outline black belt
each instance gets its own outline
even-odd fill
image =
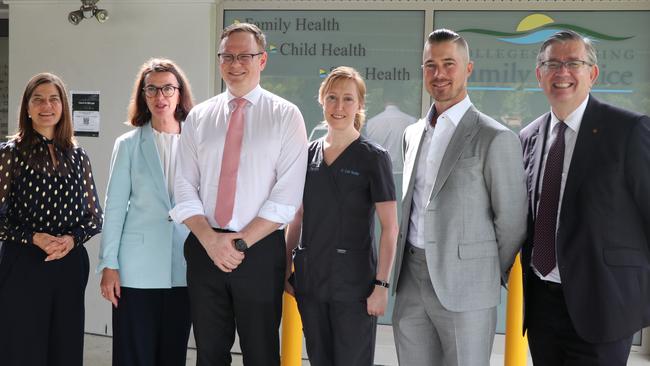
[[[542,279],[534,273],[532,273],[532,275],[535,281],[539,283],[539,285],[545,288],[550,292],[554,292],[555,293],[560,292],[561,294],[562,290],[562,284],[560,283],[544,280]]]
[[[217,232],[222,233],[234,233],[235,231],[224,229],[219,228],[215,228],[213,227],[212,229]]]
[[[234,231],[226,229],[212,227],[213,230],[220,233],[234,233],[237,231]],[[266,236],[270,236],[277,233],[283,234],[284,233],[284,229],[278,229]]]

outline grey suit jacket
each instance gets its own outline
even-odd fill
[[[442,160],[439,172],[426,207],[424,235],[427,266],[433,287],[443,306],[450,311],[470,311],[497,306],[500,299],[500,284],[505,278],[526,235],[526,215],[527,203],[521,146],[516,134],[471,106],[460,121],[452,137]],[[426,119],[422,119],[407,128],[404,134],[404,163],[402,212],[393,282],[395,291],[399,291],[399,280],[409,226],[415,177]]]

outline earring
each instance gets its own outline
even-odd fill
[[[31,115],[28,115],[28,118],[31,119],[32,119]]]

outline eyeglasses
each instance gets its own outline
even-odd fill
[[[570,70],[577,70],[586,65],[589,66],[593,66],[593,64],[586,61],[580,60],[572,60],[561,62],[563,61],[554,61],[544,61],[540,63],[540,66],[545,68],[551,71],[556,71],[560,70],[563,66]]]
[[[167,85],[160,87],[152,86],[154,85],[150,85],[143,88],[144,93],[147,97],[151,97],[152,98],[157,96],[159,90],[160,91],[164,97],[172,97],[177,89],[181,88],[176,86],[171,85]]]
[[[221,64],[232,64],[236,58],[241,65],[246,65],[250,64],[255,56],[261,55],[265,52],[260,52],[258,53],[242,53],[237,55],[226,53],[218,53],[217,55]]]

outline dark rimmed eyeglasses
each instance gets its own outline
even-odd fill
[[[256,53],[243,53],[239,54],[219,53],[217,55],[221,64],[232,64],[235,59],[241,64],[244,65],[250,64],[255,56],[261,55],[265,52],[260,52]]]
[[[551,71],[555,71],[559,70],[563,67],[565,67],[569,70],[577,70],[581,68],[586,65],[587,66],[593,66],[593,64],[583,60],[575,60],[563,61],[550,60],[548,61],[544,61],[539,64],[546,69]]]
[[[174,95],[177,89],[181,88],[173,85],[166,85],[161,87],[157,87],[152,85],[150,85],[143,88],[142,89],[145,95],[152,98],[155,97],[158,93],[158,91],[160,91],[164,97],[170,97]]]

